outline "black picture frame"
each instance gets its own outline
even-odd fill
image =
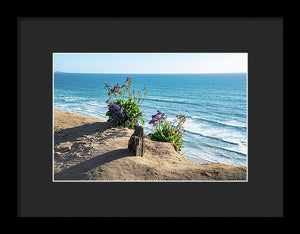
[[[47,17],[18,17],[17,22],[17,122],[18,126],[17,157],[17,217],[24,217],[283,217],[283,17],[277,17],[151,17],[98,17],[71,18]],[[248,183],[189,183],[183,182],[169,183],[115,183],[52,183],[52,56],[52,52],[248,52]]]

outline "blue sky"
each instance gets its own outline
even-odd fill
[[[247,72],[248,60],[248,53],[53,53],[53,63],[54,71],[77,73],[236,73]]]

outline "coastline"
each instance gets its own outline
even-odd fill
[[[111,128],[107,122],[99,118],[85,116],[69,112],[64,112],[54,109],[53,114],[54,146],[53,165],[54,181],[61,180],[96,180],[103,181],[107,180],[111,181],[116,180],[179,180],[246,180],[247,167],[229,165],[209,162],[203,159],[198,162],[193,162],[186,157],[178,154],[170,143],[160,142],[156,142],[146,139],[146,151],[145,156],[141,157],[132,155],[127,149],[128,140],[133,132],[133,129],[119,128],[117,127]]]
[[[186,158],[189,160],[194,163],[199,163],[206,164],[215,163],[202,158],[201,156],[198,156],[198,158],[196,158],[184,155],[182,156]]]

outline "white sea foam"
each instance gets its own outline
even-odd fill
[[[106,108],[107,107],[107,103],[103,102],[95,101],[88,101],[83,103],[84,104],[92,106],[101,107],[103,108],[104,106]]]
[[[246,134],[239,131],[234,131],[234,129],[223,128],[221,127],[212,126],[206,123],[201,122],[197,122],[193,119],[187,119],[186,124],[185,122],[184,127],[188,134],[197,134],[201,137],[203,137],[202,141],[213,146],[216,145],[221,149],[222,149],[243,154],[247,154],[247,148],[246,141],[247,143]],[[216,142],[220,140],[222,142]]]
[[[193,147],[185,147],[183,150],[183,154],[192,161],[196,162],[198,161],[199,163],[203,159],[209,162],[215,163],[219,163],[230,164],[239,166],[241,165],[245,166],[243,158],[233,157],[229,153],[225,154],[221,154],[216,150],[217,149],[204,147],[200,149],[196,149]]]
[[[83,97],[75,97],[65,96],[63,97],[59,97],[57,98],[67,102],[75,102],[85,100],[87,99]]]
[[[100,118],[106,120],[107,118],[107,116],[105,116],[106,111],[103,104],[99,103],[97,106],[95,102],[88,103],[90,102],[76,103],[58,103],[54,102],[54,108],[61,111],[67,112],[71,112],[83,115]],[[90,105],[91,103],[95,105]]]
[[[241,141],[240,140],[244,139],[244,134],[245,133],[236,131],[233,129],[229,129],[227,128],[214,126],[204,122],[196,121],[192,119],[187,119],[183,126],[188,131],[199,134],[201,135],[214,137],[223,139],[223,140],[235,143],[239,143]]]
[[[243,123],[239,122],[235,120],[231,120],[229,121],[223,121],[219,122],[227,125],[230,126],[231,126],[243,128],[245,128],[248,126]]]
[[[207,162],[218,162],[217,160],[213,158],[211,154],[209,154],[202,149],[196,149],[192,147],[187,147],[183,148],[182,152],[184,155],[185,156],[192,161],[196,162],[200,162],[204,160]]]

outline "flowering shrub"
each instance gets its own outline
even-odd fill
[[[145,121],[141,118],[142,114],[140,107],[145,98],[147,94],[146,88],[144,86],[143,93],[142,97],[142,92],[138,91],[136,96],[135,90],[131,91],[131,86],[132,82],[131,78],[128,77],[124,84],[121,87],[118,82],[112,89],[109,85],[105,83],[105,89],[107,90],[109,98],[106,102],[107,102],[109,108],[106,115],[110,117],[108,121],[113,123],[117,126],[121,126],[125,127],[134,128],[134,126],[138,124],[139,120],[143,126]]]
[[[155,128],[155,132],[153,133],[148,134],[148,137],[152,140],[164,142],[169,142],[175,144],[178,152],[183,148],[183,143],[182,136],[185,131],[183,127],[183,125],[186,120],[186,119],[185,115],[177,115],[175,120],[171,122],[167,122],[167,115],[158,110],[156,114],[152,115],[152,119],[150,120],[149,124],[152,124]]]

